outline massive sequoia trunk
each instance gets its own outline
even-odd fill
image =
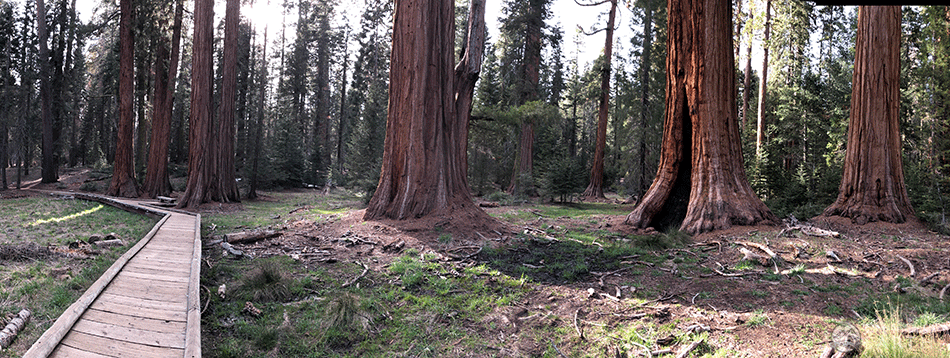
[[[851,218],[858,224],[876,221],[902,223],[914,215],[904,182],[901,158],[901,141],[899,129],[899,65],[901,12],[900,6],[862,6],[859,10],[850,120],[843,175],[837,200],[824,211],[824,215],[834,215]]]
[[[395,4],[390,80],[389,112],[380,180],[364,216],[365,220],[386,219],[405,220],[435,215],[451,216],[453,220],[466,220],[488,216],[472,202],[463,165],[466,153],[459,148],[466,135],[460,132],[467,127],[458,122],[463,119],[456,112],[453,60],[454,34],[454,0],[397,0]]]
[[[120,55],[119,78],[119,116],[117,130],[117,137],[112,180],[107,195],[125,197],[139,197],[139,192],[134,174],[133,149],[133,77],[134,39],[132,33],[133,6],[131,0],[120,0]]]
[[[680,230],[692,234],[727,228],[733,225],[751,225],[761,223],[774,223],[778,220],[753,192],[744,172],[737,120],[735,81],[731,29],[731,6],[727,0],[673,0],[668,3],[668,41],[666,109],[660,164],[656,178],[641,202],[626,218],[626,222],[637,227],[653,226],[663,228],[679,225]]]
[[[212,99],[213,27],[213,0],[195,0],[193,37],[191,110],[189,120],[189,147],[188,162],[189,168],[186,189],[179,202],[178,207],[183,208],[193,208],[210,200],[210,188],[213,177],[213,161],[211,157],[213,141],[212,131],[213,125]]]
[[[527,16],[525,30],[525,45],[521,72],[524,82],[521,89],[519,104],[524,104],[528,102],[538,100],[539,96],[540,72],[542,41],[542,32],[544,25],[544,0],[529,0],[529,12]],[[526,118],[522,120],[520,131],[518,155],[514,163],[514,168],[508,189],[509,193],[535,195],[533,180],[533,146],[535,138],[534,124],[532,119]]]

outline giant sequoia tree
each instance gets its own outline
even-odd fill
[[[119,116],[117,128],[117,138],[112,181],[108,190],[108,195],[124,197],[139,197],[139,192],[134,173],[133,148],[133,73],[134,40],[132,28],[133,14],[133,7],[132,0],[121,0],[120,5],[120,23],[119,30],[120,34],[119,87],[118,95],[119,99]]]
[[[626,218],[626,223],[639,227],[657,226],[664,227],[679,225],[680,230],[693,234],[740,225],[777,222],[777,218],[755,195],[748,182],[744,171],[737,117],[730,3],[726,0],[673,0],[668,3],[668,40],[666,107],[661,157],[657,176],[641,202]]]
[[[192,68],[191,80],[192,84],[191,99],[191,111],[189,119],[189,141],[188,178],[185,191],[179,202],[178,207],[196,207],[202,203],[210,200],[210,190],[213,179],[213,169],[212,146],[214,141],[212,136],[213,120],[212,104],[213,42],[213,0],[196,0],[194,7],[194,18]]]
[[[395,4],[390,79],[389,112],[380,180],[364,216],[365,220],[384,219],[406,220],[431,215],[450,215],[458,221],[488,216],[474,205],[470,195],[466,175],[466,153],[460,143],[465,141],[467,126],[459,122],[468,119],[456,113],[455,80],[453,65],[454,31],[454,0],[397,0]]]
[[[837,200],[825,210],[824,215],[834,215],[851,218],[859,224],[875,221],[882,221],[899,223],[914,215],[905,186],[901,158],[901,140],[899,128],[901,10],[899,6],[863,6],[859,9],[850,119],[843,175]]]

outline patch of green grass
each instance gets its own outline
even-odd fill
[[[744,324],[750,327],[756,327],[766,325],[771,323],[771,319],[765,314],[763,310],[757,310],[753,312],[753,313]]]
[[[0,352],[0,357],[19,357],[82,293],[110,267],[117,258],[140,239],[153,227],[157,220],[93,202],[39,196],[13,199],[5,199],[0,202],[0,249],[5,252],[18,252],[18,254],[0,258],[0,297],[5,303],[0,309],[0,315],[15,313],[21,309],[29,309],[35,317],[44,317],[32,320],[16,339],[11,347]],[[84,241],[93,235],[105,235],[114,233],[125,241],[126,246],[101,249],[99,254],[86,259],[69,258],[53,253],[46,249],[47,245],[62,246],[69,242]],[[58,277],[52,273],[53,269],[62,270],[64,277]]]
[[[886,310],[880,311],[874,315],[875,319],[860,326],[860,330],[863,338],[862,342],[864,349],[860,357],[865,358],[903,358],[907,357],[950,358],[950,350],[946,349],[946,344],[932,336],[907,336],[900,333],[904,326],[902,317],[904,313],[899,306],[893,306]]]

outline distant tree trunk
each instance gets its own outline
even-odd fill
[[[454,221],[489,217],[472,202],[462,162],[467,154],[459,149],[465,136],[461,132],[460,116],[456,114],[455,79],[453,72],[454,32],[454,0],[397,0],[395,4],[390,79],[389,112],[380,181],[364,215],[365,220],[387,219],[406,220],[435,215],[450,217]]]
[[[455,108],[456,114],[459,118],[456,123],[460,126],[456,130],[460,136],[457,149],[458,153],[468,153],[468,140],[469,126],[476,83],[479,77],[484,57],[484,50],[487,33],[485,21],[485,0],[471,0],[469,9],[467,37],[461,57],[455,68]],[[465,187],[468,187],[467,178],[468,169],[467,156],[459,156],[460,161],[458,164],[461,168],[462,173],[466,173],[465,180]]]
[[[748,118],[751,94],[751,77],[752,53],[751,38],[746,49],[746,62],[745,66],[743,88],[742,111],[740,118],[740,131],[745,128],[746,121]],[[750,5],[749,12],[749,21],[752,20],[754,13],[754,7]]]
[[[262,46],[261,67],[259,75],[259,100],[255,126],[254,128],[255,132],[252,139],[251,174],[249,180],[249,186],[247,196],[248,199],[254,199],[258,197],[257,190],[259,178],[258,176],[262,145],[263,136],[264,114],[265,102],[266,98],[265,95],[267,84],[267,27],[265,26]]]
[[[639,76],[641,88],[640,97],[641,106],[640,111],[640,121],[639,125],[640,129],[639,158],[639,177],[636,195],[638,198],[642,197],[648,188],[647,179],[647,160],[646,156],[647,148],[647,142],[645,136],[648,120],[651,113],[651,107],[649,99],[650,87],[650,69],[653,41],[653,34],[652,30],[653,22],[653,1],[649,0],[645,2],[644,27],[644,34],[642,43],[641,58],[639,72]]]
[[[524,85],[521,94],[520,104],[537,100],[539,96],[540,73],[542,38],[542,31],[544,23],[543,12],[544,0],[530,0],[529,11],[526,27],[523,72]],[[512,193],[521,193],[529,195],[534,195],[534,186],[531,180],[533,168],[534,123],[529,119],[524,119],[521,124],[519,144],[519,153],[516,159],[512,176],[507,192]],[[530,182],[525,182],[526,178]]]
[[[900,223],[915,215],[909,201],[903,175],[899,124],[901,7],[897,6],[860,6],[858,14],[858,26],[856,38],[851,109],[843,176],[837,200],[824,211],[824,215],[848,217],[858,224],[876,221]]]
[[[167,44],[163,39],[158,47],[155,71],[156,80],[153,109],[154,116],[149,151],[149,156],[144,187],[144,196],[151,198],[168,195],[172,192],[168,171],[168,160],[169,140],[176,83],[183,12],[183,0],[176,0],[170,59],[168,55]]]
[[[47,28],[45,0],[36,0],[37,24],[37,32],[39,48],[38,57],[40,82],[42,135],[42,183],[53,183],[58,181],[58,167],[56,161],[53,117],[52,110],[52,91],[50,83],[50,59],[48,45],[49,36]]]
[[[132,32],[133,9],[132,0],[120,0],[120,54],[119,77],[119,116],[117,130],[117,137],[112,181],[107,192],[108,195],[133,198],[139,196],[139,190],[134,176],[133,149],[133,101],[134,87],[133,78],[134,40]]]
[[[766,0],[766,16],[764,28],[763,51],[763,62],[759,86],[758,110],[757,123],[756,150],[757,157],[763,156],[762,147],[765,140],[765,102],[767,91],[768,65],[769,49],[769,44],[771,21],[770,10],[771,0]]]
[[[338,174],[342,177],[345,170],[345,165],[344,148],[347,144],[345,141],[345,137],[347,122],[347,72],[349,63],[348,42],[348,32],[344,34],[342,54],[344,55],[340,80],[340,101],[337,136],[337,146],[336,151],[337,163],[336,163]]]
[[[213,0],[196,0],[194,12],[193,49],[192,57],[193,61],[191,78],[192,82],[191,103],[191,112],[189,118],[189,140],[188,179],[185,191],[178,203],[178,208],[194,208],[205,202],[210,201],[210,189],[213,179],[213,167],[212,148],[214,144],[213,127],[212,97],[213,63]]]
[[[212,150],[213,154],[214,172],[211,196],[211,200],[222,202],[240,202],[240,196],[235,179],[235,155],[234,151],[235,129],[235,108],[238,47],[238,36],[240,16],[240,0],[227,0],[226,4],[225,25],[225,33],[223,49],[223,64],[220,109],[217,123],[217,127],[213,135],[215,144]]]
[[[610,0],[610,5],[604,50],[604,66],[601,70],[601,91],[598,116],[597,136],[595,146],[595,154],[590,176],[590,182],[583,194],[584,198],[593,199],[604,198],[603,187],[604,162],[605,152],[609,109],[610,93],[610,79],[612,56],[612,49],[617,0]]]
[[[778,220],[755,195],[745,176],[737,123],[735,81],[731,29],[731,7],[728,0],[673,0],[668,3],[668,41],[666,109],[660,166],[652,186],[638,205],[626,218],[626,223],[638,227],[656,226],[662,228],[679,226],[680,230],[692,234],[727,228],[733,225],[751,225],[761,223],[774,223]]]

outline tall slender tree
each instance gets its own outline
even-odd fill
[[[143,191],[144,196],[152,198],[171,194],[172,190],[168,173],[168,166],[169,146],[172,116],[174,101],[174,91],[176,87],[180,49],[180,42],[182,27],[184,0],[177,0],[175,5],[170,53],[167,57],[169,50],[166,40],[162,39],[157,49],[157,57],[155,65],[155,85],[152,128],[146,176]]]
[[[194,15],[193,43],[191,77],[192,86],[189,125],[188,178],[185,191],[178,203],[178,208],[194,208],[211,199],[210,187],[213,180],[213,169],[212,146],[214,146],[212,100],[213,58],[213,12],[214,0],[195,0]]]
[[[599,199],[605,197],[603,192],[604,160],[606,148],[607,130],[610,100],[610,80],[613,46],[613,39],[617,6],[617,0],[605,0],[599,2],[588,4],[577,2],[581,6],[588,6],[599,5],[609,3],[608,23],[605,29],[606,34],[603,66],[600,70],[601,80],[600,89],[597,131],[594,160],[591,169],[589,184],[582,196],[591,199]]]
[[[211,200],[222,202],[240,202],[240,196],[235,179],[235,162],[234,150],[235,128],[235,104],[237,81],[238,39],[240,15],[240,0],[227,0],[225,18],[225,34],[223,48],[223,63],[220,110],[215,130],[213,134],[214,145],[212,149],[213,165],[212,163],[213,176],[210,196]]]
[[[767,93],[767,87],[769,60],[770,34],[771,26],[771,0],[765,0],[766,4],[765,15],[765,22],[764,26],[762,67],[759,85],[758,107],[756,145],[756,156],[760,158],[763,154],[763,144],[765,140],[765,112],[766,110],[765,101]]]
[[[735,225],[751,225],[761,223],[777,223],[777,219],[755,195],[745,176],[737,122],[737,116],[731,19],[731,7],[728,0],[672,0],[667,4],[668,47],[667,68],[666,109],[660,167],[653,184],[639,204],[626,218],[626,223],[638,227],[674,227],[691,234],[726,228]]]
[[[58,181],[58,166],[55,160],[55,143],[53,131],[52,92],[50,80],[51,72],[49,60],[49,34],[46,16],[47,12],[44,0],[36,0],[37,22],[37,31],[39,46],[39,65],[42,135],[42,183],[53,183]]]
[[[117,138],[112,181],[107,192],[108,195],[123,197],[139,197],[139,191],[134,172],[133,131],[133,83],[134,39],[132,29],[134,14],[132,0],[120,0],[120,48],[119,89],[118,93],[119,101],[119,117],[117,129]]]
[[[908,198],[901,158],[901,139],[899,127],[901,10],[899,6],[863,6],[859,8],[850,120],[848,131],[848,143],[845,156],[844,172],[837,200],[824,211],[824,215],[848,217],[858,224],[876,221],[900,223],[915,215]]]

